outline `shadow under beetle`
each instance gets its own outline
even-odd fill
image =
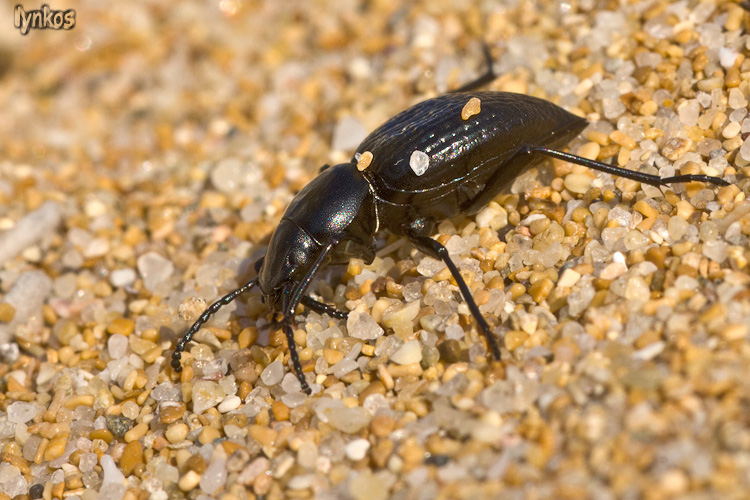
[[[421,102],[395,116],[369,135],[361,144],[350,162],[325,169],[295,196],[270,240],[266,255],[255,264],[258,276],[215,302],[202,314],[176,346],[170,366],[177,372],[181,371],[180,354],[197,331],[219,309],[255,286],[259,286],[265,303],[282,318],[278,323],[285,333],[294,370],[303,390],[310,395],[294,341],[293,314],[300,303],[316,311],[344,320],[347,314],[303,294],[319,268],[329,263],[344,263],[354,256],[371,264],[376,252],[375,233],[384,230],[406,237],[422,252],[446,264],[496,360],[501,359],[498,342],[475,302],[468,287],[443,245],[430,237],[437,223],[460,214],[474,214],[486,205],[522,172],[545,155],[658,187],[677,182],[701,181],[721,185],[730,184],[720,178],[698,175],[683,175],[666,178],[621,168],[555,150],[570,141],[588,125],[587,121],[545,100],[520,94],[488,91],[476,92],[462,90],[485,82],[486,76],[454,92]],[[466,112],[465,107],[471,98],[479,99],[479,110]]]

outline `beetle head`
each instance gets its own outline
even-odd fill
[[[318,267],[325,264],[335,257],[341,261],[341,255],[361,257],[371,260],[375,244],[373,235],[376,231],[377,221],[373,199],[368,182],[352,163],[336,165],[323,171],[297,194],[288,206],[280,223],[272,235],[267,252],[259,273],[259,284],[265,300],[274,312],[289,313],[312,278]],[[345,243],[340,248],[336,248],[339,243]]]
[[[258,276],[260,288],[265,301],[273,312],[285,312],[296,287],[303,283],[320,252],[324,250],[308,233],[293,222],[287,219],[283,219],[275,230],[272,236]]]

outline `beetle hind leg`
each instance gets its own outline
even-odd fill
[[[439,242],[427,236],[423,236],[412,234],[409,239],[421,250],[433,257],[442,260],[447,266],[456,282],[463,297],[478,325],[481,332],[486,339],[494,358],[499,361],[501,357],[499,345],[496,338],[493,334],[489,325],[480,311],[474,299],[468,286],[464,280],[455,264],[450,258],[448,250]]]
[[[474,91],[483,87],[495,80],[498,75],[494,72],[492,55],[489,47],[487,43],[483,41],[482,46],[483,54],[486,66],[485,72],[473,80],[448,93],[454,93]]]
[[[631,170],[612,165],[571,154],[540,146],[528,146],[524,149],[526,153],[536,153],[562,160],[614,175],[634,180],[639,182],[657,187],[661,187],[674,183],[683,183],[696,181],[709,183],[721,186],[728,186],[730,183],[721,178],[704,175],[698,175],[688,174],[662,178],[657,175],[648,174],[643,172]]]

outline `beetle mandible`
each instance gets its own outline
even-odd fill
[[[485,206],[522,172],[544,156],[556,158],[658,187],[677,182],[701,181],[721,185],[730,184],[719,178],[702,175],[682,175],[664,178],[642,172],[629,170],[555,150],[578,135],[588,124],[586,120],[542,99],[520,94],[491,91],[465,91],[458,91],[421,102],[395,116],[369,135],[361,144],[350,162],[326,168],[294,197],[270,239],[266,255],[255,263],[258,276],[215,302],[200,316],[176,346],[171,364],[176,373],[181,371],[180,354],[197,331],[216,311],[253,287],[259,287],[265,303],[281,319],[278,323],[285,333],[294,370],[303,390],[310,394],[295,345],[292,322],[295,310],[300,303],[314,310],[342,319],[348,314],[303,294],[319,268],[329,263],[343,263],[354,257],[372,263],[376,249],[375,233],[385,230],[407,237],[421,252],[445,262],[496,360],[500,359],[499,344],[475,302],[467,285],[443,245],[430,237],[437,223],[462,213],[472,215]],[[467,112],[465,107],[472,98],[480,107]]]

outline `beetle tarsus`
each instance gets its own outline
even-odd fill
[[[471,291],[453,262],[450,258],[448,250],[439,242],[429,237],[413,235],[409,237],[413,243],[426,253],[433,257],[441,260],[446,264],[457,284],[465,301],[477,323],[481,332],[485,337],[495,359],[499,361],[501,357],[500,349],[497,340],[493,334],[489,325],[484,318],[472,296]]]
[[[704,175],[687,174],[685,175],[674,176],[661,179],[661,185],[666,185],[675,183],[702,182],[709,183],[721,186],[728,186],[732,184],[723,179],[716,177]]]
[[[257,278],[248,282],[217,300],[202,313],[200,317],[196,320],[188,331],[176,345],[175,349],[172,355],[171,365],[173,370],[179,374],[182,370],[181,361],[181,354],[185,349],[186,345],[191,341],[193,337],[200,329],[203,324],[215,313],[224,306],[232,302],[240,295],[248,291],[253,287],[257,285]]]
[[[303,295],[300,302],[305,306],[319,313],[323,313],[335,318],[344,320],[348,318],[348,312],[341,311],[330,305],[318,301],[308,296]]]

